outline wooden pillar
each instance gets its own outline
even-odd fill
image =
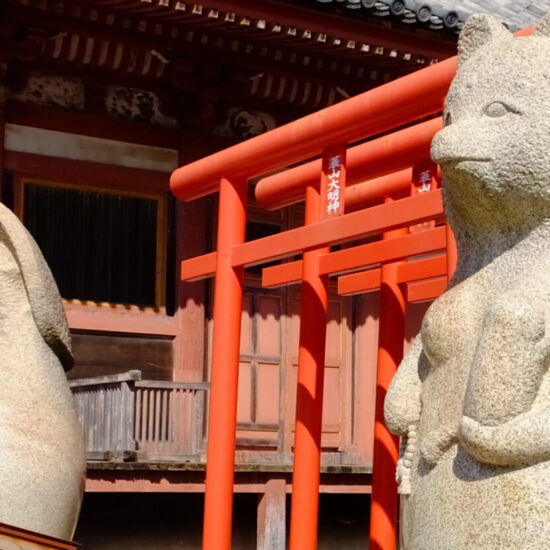
[[[206,376],[204,365],[206,334],[205,304],[206,286],[206,281],[188,282],[181,282],[180,277],[180,268],[182,260],[203,254],[206,250],[207,233],[209,229],[206,209],[207,199],[200,199],[187,203],[177,201],[175,205],[176,261],[176,312],[178,331],[174,348],[174,360],[173,379],[177,381],[194,382],[203,381]]]
[[[355,376],[355,427],[357,451],[365,462],[372,465],[374,436],[374,418],[375,414],[374,405],[376,396],[377,348],[375,344],[378,340],[379,326],[379,307],[380,295],[379,290],[365,293],[357,297],[355,308],[356,321],[354,338]]]
[[[257,515],[257,550],[282,550],[285,548],[286,532],[286,483],[285,479],[275,479],[268,480],[265,486],[265,492],[259,496]]]
[[[185,382],[198,382],[206,379],[205,364],[206,321],[205,316],[206,281],[182,282],[180,276],[181,262],[186,259],[204,254],[207,250],[208,234],[211,229],[207,209],[210,199],[204,198],[189,202],[175,201],[175,221],[174,225],[175,239],[175,280],[176,290],[175,295],[178,332],[174,343],[173,380]],[[193,139],[184,131],[180,147],[179,164],[184,165],[208,154],[209,150],[206,138]]]

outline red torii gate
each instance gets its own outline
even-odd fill
[[[396,494],[394,472],[398,446],[383,424],[383,397],[402,354],[405,299],[402,283],[446,274],[454,254],[451,246],[446,260],[440,257],[414,262],[403,262],[407,257],[448,248],[445,227],[434,227],[408,234],[407,227],[442,217],[441,195],[438,189],[393,201],[389,196],[411,185],[412,178],[405,168],[428,160],[429,141],[442,122],[438,118],[349,149],[345,160],[347,144],[384,132],[441,111],[445,94],[456,69],[454,58],[425,69],[176,170],[170,184],[178,199],[192,200],[219,190],[217,251],[182,262],[182,279],[188,281],[215,275],[214,326],[203,546],[204,550],[228,550],[231,546],[231,529],[240,332],[244,267],[303,252],[303,260],[264,270],[264,285],[302,281],[301,323],[290,541],[290,550],[314,550],[317,545],[317,530],[321,424],[328,276],[377,264],[382,267],[340,277],[338,283],[341,294],[381,287],[380,335],[378,364],[371,525],[372,548],[393,549],[395,545]],[[306,198],[305,226],[245,244],[246,194],[249,178],[320,155],[323,160],[310,162],[257,183],[257,200],[273,208]],[[382,241],[330,253],[329,245],[379,233],[383,234]],[[445,287],[436,278],[419,289],[419,298],[435,298]],[[357,208],[371,198],[387,196],[385,204],[342,215],[343,204]],[[328,191],[337,179],[340,205],[327,206]],[[338,156],[338,176],[335,181],[330,166]],[[372,180],[344,189],[345,179],[349,185],[367,179]],[[433,173],[427,183],[433,184]]]

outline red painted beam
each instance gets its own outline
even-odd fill
[[[315,247],[341,242],[362,236],[383,231],[403,225],[424,221],[442,215],[443,209],[440,189],[431,192],[373,207],[365,211],[356,212],[338,218],[330,219],[246,243],[233,247],[232,266],[244,265],[248,266],[299,253]],[[215,263],[214,252],[183,261],[181,265],[182,280],[195,280],[212,276]],[[356,259],[354,249],[350,249],[331,253],[335,263],[321,264],[321,273],[325,274],[352,269],[366,264],[363,259]],[[431,237],[419,232],[411,237],[411,242],[424,243],[419,246],[417,254],[439,248],[439,241],[427,245],[426,240]],[[379,246],[377,254],[382,253],[386,245],[372,243],[364,246]],[[297,267],[278,267],[280,273],[283,269],[301,269]],[[407,250],[405,255],[413,254]]]
[[[402,259],[412,256],[445,248],[445,227],[440,227],[435,229],[415,233],[392,239],[391,244],[387,241],[381,241],[358,246],[354,248],[327,254],[320,257],[320,273],[333,275],[337,272],[389,261]],[[398,282],[402,283],[436,276],[445,274],[447,269],[446,256],[442,255],[434,258],[409,262],[399,267],[398,274]],[[299,282],[302,276],[302,260],[291,262],[267,268],[262,271],[262,286],[266,288],[281,286]],[[380,277],[372,274],[377,270],[371,269],[361,272],[339,277],[338,282],[339,294],[352,294],[373,289],[380,285],[370,286]]]
[[[321,257],[319,269],[321,274],[337,274],[373,264],[397,260],[423,253],[443,249],[446,245],[446,239],[445,226],[434,229],[401,236],[335,252]]]
[[[427,232],[420,232],[395,239],[390,249],[387,242],[371,243],[342,251],[331,253],[321,258],[321,274],[334,274],[339,270],[355,269],[368,263],[375,263],[399,259],[440,249],[444,247],[442,239],[442,230],[438,228]],[[262,269],[262,287],[271,288],[299,282],[302,278],[302,259]],[[412,262],[400,267],[400,275],[399,282],[404,282],[431,277],[446,273],[446,256],[439,256],[435,258],[422,261]],[[190,282],[213,276],[215,272],[216,258],[216,252],[200,256],[182,262],[181,280]],[[349,284],[345,277],[340,277],[339,282],[344,280],[343,285],[352,284],[351,280],[356,280],[353,291],[338,293],[345,294],[361,292],[360,283],[362,273],[357,273],[349,276]],[[364,272],[365,280],[371,280],[370,272]],[[353,258],[356,253],[360,262],[355,262]],[[365,290],[372,290],[369,285]],[[364,258],[370,258],[369,262]]]
[[[306,227],[302,227],[253,241],[248,242],[234,248],[232,264],[248,266],[302,252],[315,247],[344,242],[358,237],[389,230],[403,225],[417,223],[442,215],[443,209],[441,191],[438,189],[424,194],[396,201],[390,204],[376,206],[364,211],[355,212],[338,218],[326,220]]]
[[[302,280],[303,264],[302,260],[298,260],[262,269],[262,287],[267,288],[271,288],[299,282]]]
[[[354,185],[346,188],[345,199],[346,211],[353,211],[358,210],[377,199],[381,199],[385,196],[392,195],[404,191],[410,187],[412,178],[412,167],[404,169]]]
[[[515,32],[514,35],[518,37],[524,36],[528,36],[533,33],[537,26],[538,25],[532,25],[532,26],[525,28]]]
[[[411,261],[398,267],[397,278],[397,283],[405,283],[447,274],[447,259],[445,255],[435,257],[421,260]],[[362,293],[374,290],[380,287],[380,269],[372,269],[368,270],[338,277],[338,295],[349,295]],[[411,300],[409,295],[409,301],[419,301],[417,300]]]
[[[407,298],[409,302],[433,300],[440,296],[447,288],[447,277],[441,277],[439,278],[411,283],[408,285]]]
[[[379,289],[381,282],[381,272],[380,268],[376,268],[339,277],[337,283],[337,291],[339,295],[350,295],[357,294]]]
[[[457,61],[453,58],[393,81],[320,111],[180,168],[173,172],[171,180],[171,190],[181,200],[191,200],[217,191],[219,177],[251,177],[319,155],[328,147],[344,143],[351,143],[411,122],[419,118],[441,111],[445,94],[456,71]]]
[[[410,282],[442,275],[445,275],[447,271],[447,258],[445,254],[431,258],[427,258],[422,260],[410,261],[407,263],[400,266],[398,272],[398,283]]]
[[[210,277],[215,275],[217,259],[217,252],[213,252],[207,254],[188,259],[181,263],[181,280],[191,282]]]
[[[364,194],[379,197],[387,193],[387,182],[365,182],[358,191],[352,191],[354,184],[406,168],[430,158],[430,145],[434,135],[442,126],[441,118],[439,117],[350,148],[347,153],[347,177],[346,202],[357,194]],[[318,186],[322,162],[318,159],[262,179],[257,183],[255,191],[256,197],[262,206],[269,209],[279,208],[303,200],[306,186]],[[411,183],[412,176],[407,183]]]
[[[391,243],[387,241],[380,241],[357,246],[352,248],[334,252],[321,256],[319,270],[322,275],[333,275],[338,273],[363,267],[373,264],[402,259],[412,256],[442,249],[446,246],[446,234],[444,226],[435,229],[406,235],[392,239]],[[302,272],[302,260],[293,261],[264,269],[262,273],[262,286],[267,287],[280,286],[297,282],[301,280]],[[435,263],[432,268],[438,268],[440,263],[439,259],[436,267]],[[426,272],[433,266],[423,268]],[[404,278],[399,282],[403,282],[410,279]],[[429,277],[434,275],[427,274],[423,277]],[[419,262],[411,262],[412,265]]]
[[[411,176],[412,168],[408,168],[391,174],[349,187],[345,187],[345,200],[346,208],[355,209],[359,209],[366,204],[377,198],[409,188],[411,183]],[[262,271],[262,287],[269,288],[299,282],[302,274],[302,263],[300,259],[296,261],[287,263],[267,268]]]

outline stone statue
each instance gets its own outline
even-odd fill
[[[397,472],[403,499],[402,531],[405,550],[503,549],[534,550],[550,548],[550,274],[550,13],[541,21],[532,36],[516,38],[492,17],[479,15],[469,18],[459,38],[459,69],[447,97],[443,127],[432,143],[432,158],[442,166],[445,209],[457,239],[458,267],[448,289],[428,310],[419,336],[398,370],[386,397],[385,414],[388,429],[402,437],[402,452]]]
[[[72,538],[78,516],[85,477],[85,463],[82,434],[64,371],[72,366],[69,333],[58,290],[49,269],[33,239],[11,211],[0,203],[0,495],[0,522],[65,539]]]

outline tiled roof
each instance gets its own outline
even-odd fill
[[[511,30],[516,30],[536,23],[545,13],[550,11],[550,0],[425,0],[310,0],[311,3],[323,4],[327,6],[331,5],[340,11],[355,12],[358,16],[363,15],[397,19],[404,23],[418,25],[437,30],[444,30],[455,32],[460,29],[464,21],[474,13],[490,13],[501,19]]]
[[[550,11],[550,0],[440,0],[440,4],[446,9],[461,9],[467,16],[477,12],[490,13],[501,19],[510,29],[515,30],[529,26],[535,23],[546,13]]]

